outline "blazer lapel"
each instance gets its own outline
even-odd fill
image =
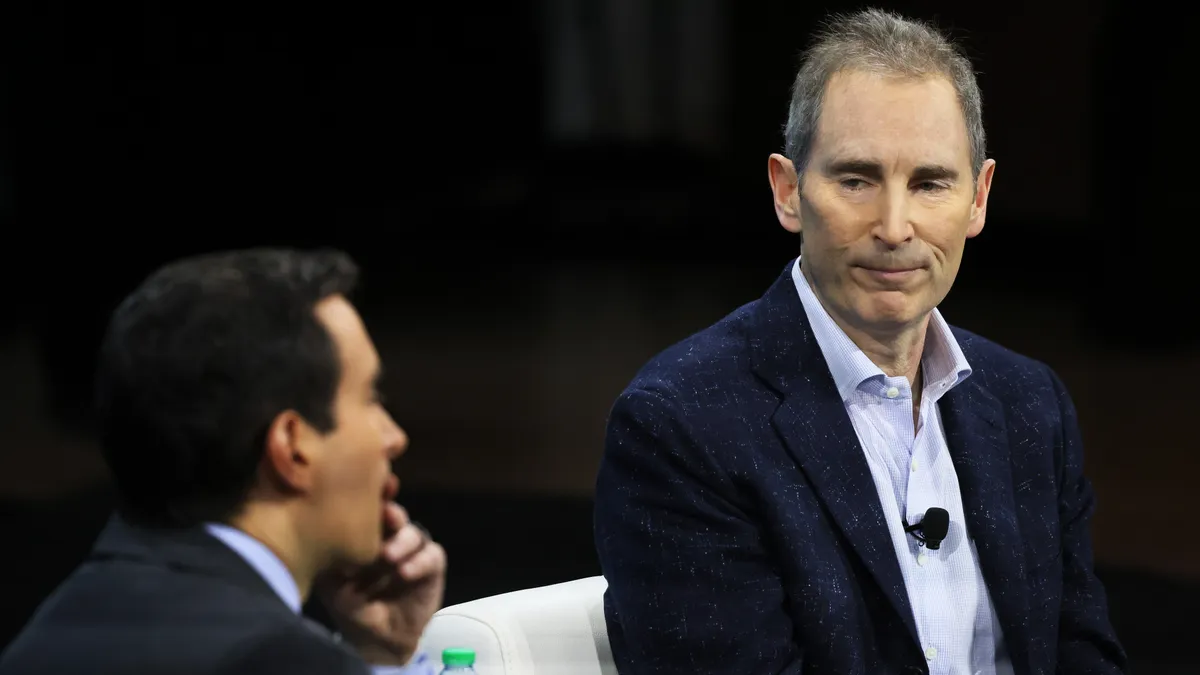
[[[948,446],[958,478],[968,533],[976,547],[982,572],[1003,631],[1016,672],[1028,672],[1028,641],[1024,638],[1025,618],[1028,614],[1028,600],[1021,536],[1016,512],[1008,442],[1002,406],[998,400],[972,378],[947,393],[939,403]]]
[[[880,587],[917,643],[918,635],[902,575],[873,478],[857,436],[811,328],[793,283],[790,264],[757,306],[751,339],[755,372],[784,397],[771,422],[839,530]]]

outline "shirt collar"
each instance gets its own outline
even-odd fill
[[[299,589],[294,579],[282,561],[268,548],[261,542],[242,531],[221,523],[207,523],[203,526],[209,534],[222,542],[239,555],[253,568],[258,572],[290,609],[297,613],[301,611],[302,603]]]
[[[793,280],[817,342],[828,365],[842,400],[846,401],[863,383],[875,379],[885,379],[885,375],[845,333],[834,321],[820,302],[801,271],[800,258],[797,258],[792,269]],[[970,375],[972,370],[955,337],[939,311],[935,307],[930,318],[922,361],[924,392],[927,397],[935,401]]]

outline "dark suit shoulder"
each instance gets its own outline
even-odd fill
[[[626,393],[641,390],[669,396],[676,394],[686,395],[698,388],[713,382],[727,383],[733,378],[750,377],[748,328],[756,306],[762,301],[754,301],[739,308],[714,324],[668,347],[653,357],[637,373],[626,389]]]
[[[233,672],[277,672],[262,664],[276,656],[288,672],[361,673],[363,668],[352,669],[355,657],[325,635],[319,634],[275,596],[216,576],[122,558],[85,562],[46,601],[0,659],[0,675],[12,673],[71,675],[114,675],[126,673],[188,675]],[[348,663],[340,671],[327,665]],[[103,628],[77,630],[80,625]]]
[[[1058,408],[1057,398],[1063,394],[1061,381],[1047,364],[1014,351],[979,335],[953,326],[952,330],[972,369],[972,377],[999,399],[1008,404],[1019,399],[1027,406],[1032,404],[1039,407],[1043,402]]]
[[[1021,447],[1026,458],[1040,457],[1047,462],[1042,468],[1057,477],[1067,462],[1063,454],[1065,437],[1078,433],[1074,403],[1062,380],[1047,364],[1018,353],[968,331],[955,328],[954,333],[973,371],[964,386],[968,396],[981,389],[999,402],[1004,412],[1004,422],[1009,443],[1013,447]]]
[[[290,625],[280,627],[270,632],[247,636],[229,650],[228,655],[218,663],[213,672],[234,675],[252,675],[277,673],[291,675],[369,675],[369,669],[361,659],[331,639],[318,633],[316,629],[305,626]]]
[[[753,323],[759,300],[737,309],[718,322],[661,351],[642,368],[612,405],[608,420],[606,438],[606,466],[643,466],[647,463],[659,463],[686,474],[710,491],[723,492],[730,501],[738,501],[732,483],[752,470],[753,462],[747,462],[738,449],[744,447],[746,439],[775,433],[769,429],[771,415],[779,404],[779,397],[755,375],[752,365]]]

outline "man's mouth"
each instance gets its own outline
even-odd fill
[[[898,264],[894,263],[866,264],[859,264],[855,266],[871,272],[886,273],[899,273],[919,270],[926,266],[922,264]]]
[[[392,502],[397,496],[400,484],[398,477],[394,474],[389,474],[382,491],[382,500],[385,502]]]
[[[381,491],[381,509],[380,513],[381,523],[381,538],[385,541],[395,534],[395,530],[387,524],[389,520],[388,515],[389,506],[394,500],[398,492],[399,486],[399,481],[398,477],[390,473]]]
[[[921,271],[922,267],[874,266],[864,266],[858,267],[871,278],[878,282],[890,285],[895,284],[903,283],[908,281]]]

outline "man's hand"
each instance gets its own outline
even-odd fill
[[[410,521],[404,509],[394,503],[388,505],[385,518],[385,530],[395,533],[384,542],[380,557],[375,563],[349,572],[331,573],[319,582],[318,591],[345,641],[356,649],[365,660],[373,665],[406,665],[413,656],[423,631],[433,615],[442,605],[446,568],[446,553],[423,529]]]

